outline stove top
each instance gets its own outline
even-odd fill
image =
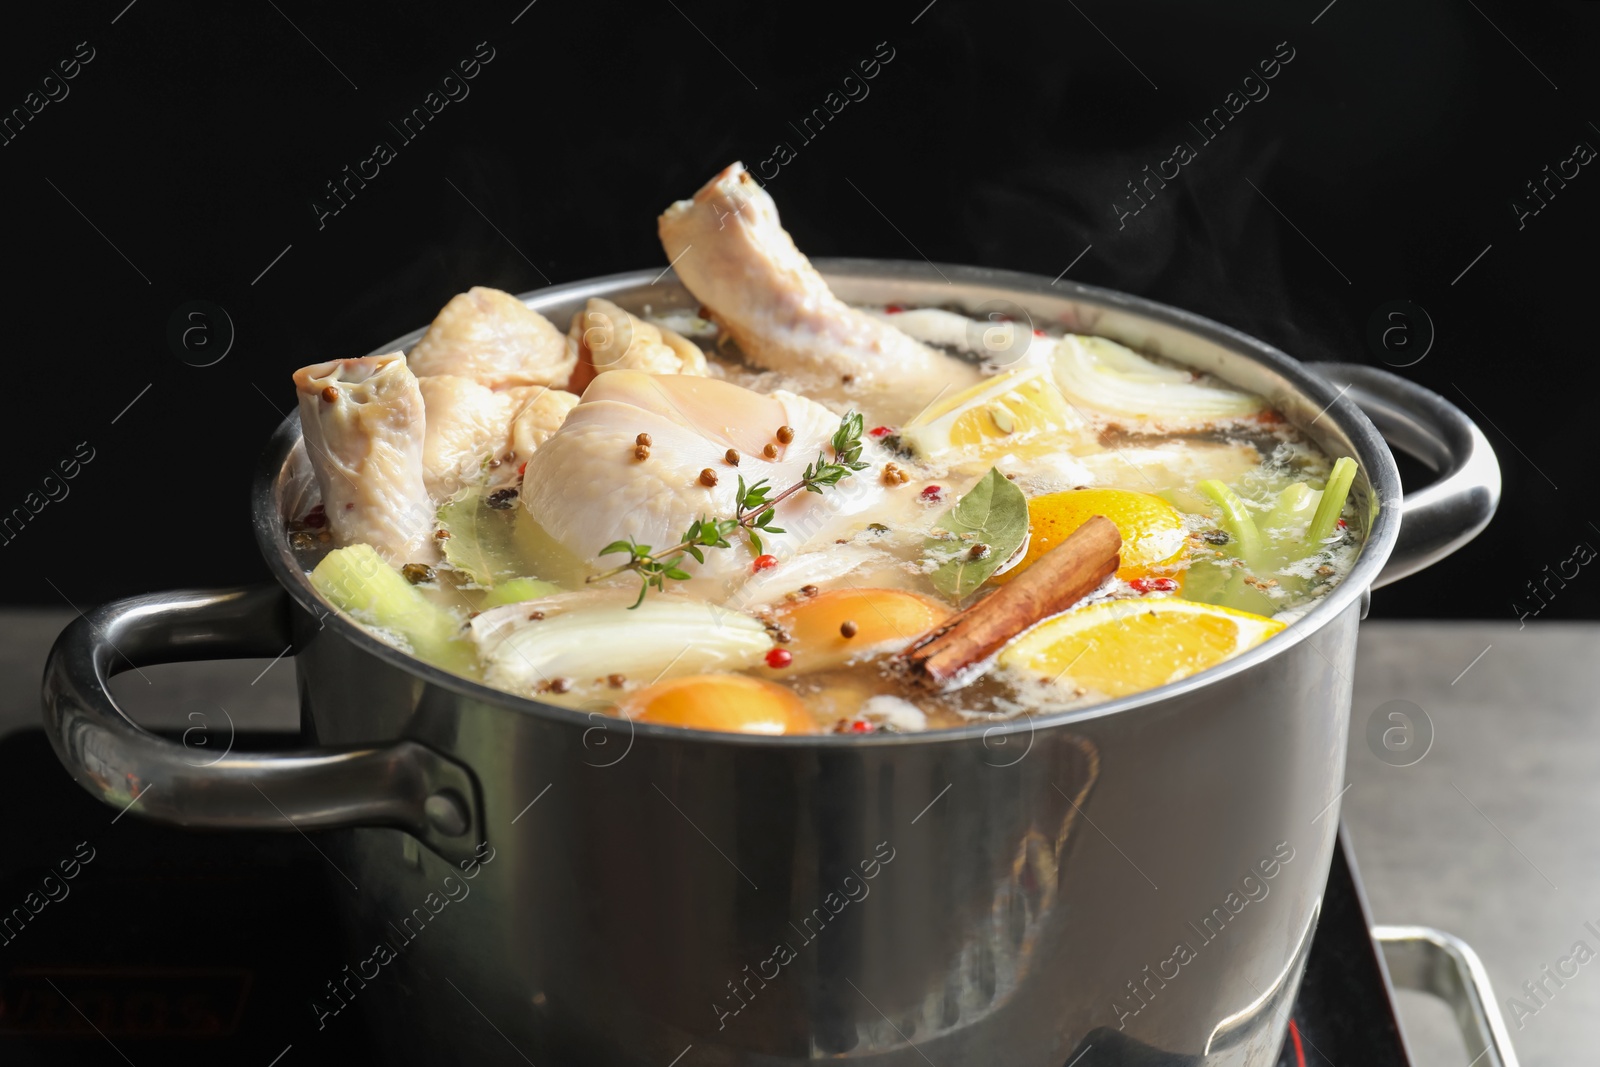
[[[370,1055],[361,1017],[348,1012],[319,1027],[310,1005],[319,978],[340,968],[339,941],[324,860],[301,834],[197,834],[122,816],[89,797],[64,775],[42,732],[29,729],[0,740],[0,810],[9,814],[8,845],[0,859],[0,1063],[21,1067],[128,1063],[169,1067],[234,1063],[284,1067],[360,1063]],[[1279,1067],[1358,1064],[1368,1067],[1408,1067],[1409,1061],[1348,850],[1342,844],[1334,860],[1321,915]],[[1119,1043],[1120,1034],[1097,1035],[1078,1067],[1174,1067],[1191,1061]],[[239,747],[257,750],[293,745],[291,735],[240,736]]]
[[[1371,924],[1345,835],[1341,832],[1306,970],[1291,1016],[1289,1034],[1277,1062],[1279,1067],[1313,1067],[1318,1064],[1409,1065],[1393,1001],[1370,929]]]

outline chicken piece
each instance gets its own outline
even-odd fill
[[[510,294],[492,288],[476,287],[451,299],[439,313],[424,336],[412,347],[408,359],[411,370],[417,377],[448,375],[469,378],[489,388],[530,385],[564,386],[577,360],[564,336],[553,324]]]
[[[555,434],[537,449],[527,466],[519,497],[543,534],[595,570],[604,565],[599,551],[614,540],[629,538],[657,547],[672,546],[696,519],[733,517],[739,476],[748,486],[766,478],[776,494],[800,480],[804,470],[821,453],[832,459],[830,440],[841,418],[813,400],[782,391],[766,396],[712,377],[654,375],[621,369],[598,376]],[[872,470],[863,470],[822,494],[800,492],[778,505],[775,523],[786,532],[762,536],[765,551],[784,559],[809,541],[830,535],[830,527],[871,506],[883,493],[881,481]],[[732,549],[706,549],[704,565],[685,557],[682,567],[699,575],[732,581],[749,573],[751,554],[741,536]],[[793,429],[792,441],[784,445],[776,434],[783,425]],[[639,458],[640,434],[649,434],[646,458]],[[730,448],[738,453],[738,465],[728,463]],[[767,445],[774,446],[774,459],[762,455]]]
[[[590,298],[584,310],[574,314],[568,336],[577,353],[577,362],[566,388],[580,395],[597,374],[613,370],[630,369],[662,374],[706,375],[706,358],[697,345],[673,331],[645,321],[604,299]]]
[[[424,441],[424,475],[429,494],[436,502],[450,497],[464,485],[484,481],[485,463],[489,464],[488,484],[496,486],[515,484],[517,467],[556,430],[579,398],[571,393],[543,386],[519,386],[495,392],[467,378],[444,374],[417,379],[426,408],[426,431]]]
[[[527,387],[508,391],[518,405],[510,426],[507,452],[502,470],[513,471],[535,453],[536,449],[558,431],[568,414],[579,402],[579,396],[566,390],[550,388]]]
[[[417,379],[425,405],[426,419],[423,454],[424,477],[428,493],[435,501],[448,497],[463,485],[475,479],[492,450],[506,437],[509,398],[467,378],[451,375],[435,375]]]
[[[303,367],[294,374],[305,444],[331,530],[338,546],[366,543],[391,563],[430,562],[436,557],[433,508],[426,487],[423,462],[425,418],[423,396],[402,352],[329,362]]]
[[[736,343],[747,361],[763,368],[794,373],[805,371],[863,388],[896,386],[915,379],[942,380],[963,370],[956,361],[839,300],[781,226],[774,201],[737,162],[713,178],[690,199],[676,202],[659,217],[659,235],[678,277]]]

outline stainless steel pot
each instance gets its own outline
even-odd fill
[[[1106,336],[1218,374],[1266,397],[1330,451],[1360,460],[1356,499],[1371,525],[1352,576],[1281,637],[1195,678],[1082,711],[910,736],[754,738],[631,724],[504,695],[408,658],[324,608],[286,548],[284,522],[312,491],[296,416],[278,428],[256,474],[253,520],[275,587],[157,594],[111,603],[69,626],[51,654],[44,685],[46,723],[61,761],[91,794],[147,817],[192,827],[315,830],[344,904],[351,968],[337,975],[307,975],[306,1007],[325,1026],[354,1002],[397,1063],[791,1064],[834,1057],[876,1065],[1270,1064],[1278,1051],[1317,917],[1338,823],[1357,625],[1370,590],[1446,556],[1489,521],[1499,498],[1499,467],[1481,431],[1445,400],[1387,372],[1346,364],[1305,365],[1232,329],[1136,297],[999,270],[840,260],[820,265],[845,300],[994,310]],[[132,663],[276,655],[293,643],[308,750],[228,757],[208,766],[125,718],[106,693],[107,678]],[[559,323],[596,295],[636,310],[689,304],[676,280],[644,271],[545,289],[524,299]],[[1439,470],[1436,484],[1404,497],[1386,438]]]

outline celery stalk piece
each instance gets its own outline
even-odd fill
[[[1259,558],[1262,547],[1260,533],[1248,508],[1238,496],[1222,482],[1213,479],[1200,482],[1196,488],[1221,508],[1223,523],[1238,544],[1238,556],[1253,564]]]
[[[459,620],[426,597],[367,544],[357,544],[330,551],[311,573],[310,580],[319,593],[334,606],[362,623],[403,636],[418,657],[453,670],[464,670],[473,660],[472,645],[462,637]]]
[[[562,591],[561,587],[554,583],[532,578],[515,578],[497,583],[482,602],[481,609],[486,610],[508,604],[549,596]]]
[[[1264,517],[1259,525],[1263,529],[1277,531],[1290,526],[1298,521],[1308,520],[1314,513],[1322,495],[1304,482],[1297,482],[1286,487],[1279,495],[1277,505]]]
[[[1342,457],[1334,463],[1315,514],[1307,531],[1307,541],[1313,545],[1318,545],[1332,535],[1343,510],[1358,468],[1356,463],[1351,457]]]
[[[1246,573],[1244,569],[1222,566],[1211,560],[1202,560],[1191,566],[1185,576],[1181,595],[1186,599],[1220,606],[1270,617],[1283,606],[1265,593],[1245,582]]]

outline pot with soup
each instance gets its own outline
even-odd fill
[[[1281,1044],[1335,842],[1358,623],[1371,589],[1447,555],[1485,525],[1498,502],[1499,470],[1481,432],[1444,400],[1387,372],[1350,365],[1306,365],[1223,326],[1131,296],[992,269],[804,258],[781,227],[773,200],[736,164],[658,220],[672,274],[628,273],[514,296],[480,286],[451,299],[428,327],[367,357],[329,360],[294,372],[298,409],[277,431],[256,473],[254,527],[277,582],[271,588],[159,594],[113,603],[67,628],[46,670],[46,716],[60,759],[89,791],[138,815],[191,826],[306,830],[359,890],[342,895],[351,958],[386,957],[359,1000],[393,1062],[727,1063],[1060,1064],[1269,1062]],[[306,749],[192,765],[181,746],[146,733],[116,710],[104,682],[130,662],[279,654],[289,644],[298,671]],[[1403,496],[1385,431],[1440,472],[1433,486]],[[460,886],[450,935],[417,939],[430,896]],[[340,991],[306,986],[309,1011],[332,1013]]]

